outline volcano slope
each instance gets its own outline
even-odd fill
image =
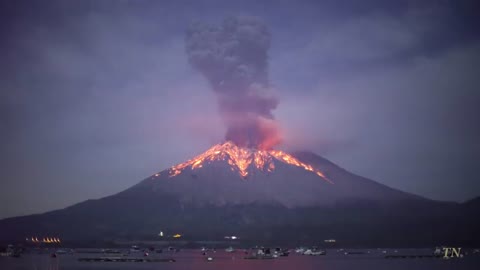
[[[476,215],[480,209],[475,200],[464,204],[434,201],[387,187],[374,181],[352,174],[329,161],[310,152],[298,152],[291,155],[281,152],[256,154],[256,150],[242,149],[232,149],[233,145],[227,143],[216,146],[191,160],[155,174],[128,189],[117,194],[96,200],[89,200],[63,209],[40,214],[0,220],[0,242],[20,241],[26,237],[58,236],[65,241],[76,242],[105,242],[117,240],[164,240],[157,235],[162,230],[166,235],[180,233],[186,241],[222,241],[226,235],[237,235],[244,244],[282,244],[286,245],[319,244],[325,239],[336,239],[339,246],[422,246],[446,244],[468,246],[478,245],[480,241],[478,230],[480,224]]]

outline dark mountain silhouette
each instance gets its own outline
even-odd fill
[[[310,152],[298,152],[293,154],[296,158],[322,171],[334,184],[328,183],[314,173],[282,162],[275,162],[275,170],[269,173],[250,167],[248,177],[243,178],[233,170],[228,162],[218,160],[205,163],[201,168],[187,169],[172,177],[167,169],[120,193],[96,200],[89,200],[63,209],[40,214],[5,219],[0,221],[0,242],[20,241],[26,237],[58,236],[65,241],[76,242],[105,242],[122,239],[161,240],[158,235],[160,230],[166,234],[181,233],[186,241],[211,240],[222,240],[225,235],[238,235],[245,244],[322,244],[324,239],[336,239],[339,246],[427,246],[444,244],[466,246],[478,245],[480,241],[478,230],[480,223],[477,217],[480,209],[480,198],[462,204],[435,201],[387,187],[374,181],[352,174],[329,161]]]

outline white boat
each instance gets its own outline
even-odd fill
[[[313,251],[310,255],[314,256],[325,255],[326,255],[326,251],[324,250],[315,250],[317,251]]]
[[[301,254],[306,255],[311,255],[313,251],[311,250],[313,249],[307,249]]]
[[[326,251],[324,250],[312,249],[308,249],[302,254],[305,255],[309,255],[313,256],[326,255]]]
[[[306,250],[306,248],[302,247],[298,247],[300,248],[295,249],[295,253],[303,254]]]
[[[232,247],[227,247],[229,248],[225,249],[225,251],[230,253],[235,251],[236,250]]]

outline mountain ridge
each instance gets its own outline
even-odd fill
[[[26,237],[46,235],[60,236],[64,241],[113,241],[117,239],[158,239],[157,233],[161,229],[167,232],[182,232],[188,241],[223,239],[224,235],[235,233],[248,243],[252,242],[293,244],[310,242],[316,243],[332,237],[347,245],[416,245],[454,243],[471,244],[480,242],[478,234],[472,227],[479,222],[471,218],[478,206],[472,204],[466,208],[464,204],[435,201],[391,188],[369,179],[358,176],[313,153],[296,152],[296,158],[314,166],[332,180],[333,184],[324,181],[316,174],[302,168],[279,162],[273,172],[253,171],[245,178],[230,168],[228,161],[213,161],[193,170],[187,169],[172,177],[171,168],[150,176],[124,191],[100,199],[88,200],[62,209],[39,214],[0,220],[0,242],[19,241]],[[459,225],[463,231],[453,230],[448,229]]]

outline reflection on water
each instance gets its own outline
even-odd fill
[[[60,269],[59,264],[60,266],[60,260],[56,258],[50,258],[49,262],[49,266],[48,270],[58,270]]]
[[[307,269],[338,270],[348,269],[363,270],[377,269],[402,270],[406,269],[411,270],[475,269],[480,269],[480,256],[466,256],[462,259],[456,259],[446,260],[434,258],[416,259],[386,259],[383,250],[364,250],[354,255],[347,255],[343,252],[337,252],[337,250],[327,250],[327,256],[308,256],[295,254],[270,260],[248,260],[244,259],[245,254],[240,251],[229,253],[221,251],[204,255],[198,250],[189,250],[176,253],[151,254],[148,259],[174,258],[177,262],[147,262],[143,263],[135,262],[84,262],[77,259],[86,257],[90,258],[108,256],[103,254],[64,254],[52,259],[49,254],[24,254],[21,258],[0,257],[0,269],[11,270],[56,270],[65,269],[72,270],[95,269],[123,269],[127,270],[144,269],[215,269],[229,269],[233,270],[250,269],[300,270]],[[394,250],[389,250],[387,254],[416,253],[428,252],[424,250],[399,250],[394,253]],[[141,257],[142,253],[137,253],[128,257]],[[209,256],[214,257],[212,262],[206,261]],[[115,253],[112,257],[120,256]]]

